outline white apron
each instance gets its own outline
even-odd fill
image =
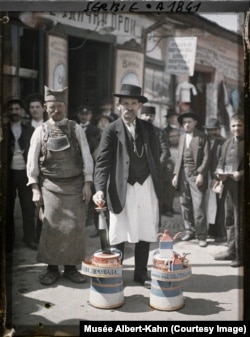
[[[154,188],[151,176],[149,176],[141,186],[137,181],[134,185],[127,184],[127,192],[125,205],[121,213],[115,214],[110,211],[109,213],[110,217],[109,224],[109,236],[111,245],[115,245],[122,242],[136,243],[140,241],[153,242],[157,242],[157,237],[159,221],[159,209],[158,200]]]

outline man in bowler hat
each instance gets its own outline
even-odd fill
[[[207,235],[207,226],[205,206],[205,193],[207,189],[210,143],[206,134],[196,128],[198,117],[191,109],[178,117],[179,123],[183,126],[184,132],[180,137],[178,154],[175,165],[172,183],[175,188],[179,190],[181,207],[185,230],[185,234],[182,238],[183,241],[194,239],[196,234],[200,247],[206,247],[207,245],[206,239]]]
[[[151,124],[138,118],[137,115],[143,104],[147,102],[147,98],[141,94],[141,87],[129,84],[123,84],[119,93],[112,94],[119,99],[116,104],[120,117],[104,129],[99,147],[99,152],[96,159],[94,178],[95,187],[97,191],[93,197],[94,202],[99,206],[106,203],[109,210],[109,236],[111,245],[117,248],[124,254],[125,242],[135,243],[135,258],[134,281],[142,284],[148,287],[150,283],[147,266],[149,254],[150,242],[156,242],[159,223],[160,178],[159,141]]]

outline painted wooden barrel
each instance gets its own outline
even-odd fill
[[[150,306],[158,310],[172,311],[180,309],[184,306],[183,289],[182,290],[183,281],[191,276],[191,266],[179,270],[167,271],[153,267],[151,271],[151,277],[150,302]]]
[[[100,278],[92,277],[91,280],[89,298],[89,303],[93,306],[99,308],[105,309],[116,308],[122,306],[124,302],[123,281],[122,277],[108,278]]]
[[[91,277],[90,281],[89,302],[91,305],[97,308],[107,309],[120,307],[124,302],[124,292],[122,272],[122,265],[112,266],[106,265],[105,267],[101,266],[96,266],[89,262],[83,261],[82,264],[82,273],[86,275]],[[104,265],[106,264],[100,263],[100,265]]]

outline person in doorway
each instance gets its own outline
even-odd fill
[[[187,241],[195,238],[195,234],[198,239],[200,247],[207,247],[207,226],[205,204],[205,193],[207,189],[210,146],[209,140],[206,134],[196,128],[198,116],[191,110],[180,115],[178,118],[179,123],[183,126],[185,133],[180,136],[178,154],[175,165],[172,183],[175,188],[179,190],[181,207],[185,230],[185,234],[182,238],[183,241]]]
[[[30,123],[35,129],[48,119],[48,115],[44,106],[44,101],[43,96],[37,93],[35,93],[29,95],[26,100],[27,102],[28,113],[31,117],[31,119]],[[42,228],[42,221],[39,216],[39,208],[36,208],[35,212],[36,230],[36,241],[39,242]]]
[[[109,117],[112,121],[116,120],[119,116],[114,112],[113,111],[113,101],[111,97],[106,97],[101,100],[100,107],[98,114],[98,116],[103,115]]]
[[[7,113],[9,120],[7,127],[7,145],[6,143],[8,168],[7,177],[8,182],[7,187],[7,213],[8,225],[6,229],[6,251],[11,252],[13,248],[15,240],[15,226],[14,215],[16,196],[18,195],[22,213],[23,231],[23,242],[31,249],[36,250],[37,248],[35,229],[35,208],[32,199],[32,192],[31,187],[26,185],[28,181],[26,171],[27,156],[30,144],[30,140],[34,131],[33,127],[21,121],[24,114],[24,104],[22,100],[17,98],[7,101]]]
[[[227,204],[228,202],[228,196],[233,210],[233,217],[234,221],[232,226],[227,226],[227,221],[226,223],[227,239],[228,247],[226,251],[215,255],[215,260],[231,260],[230,266],[235,267],[239,267],[243,265],[243,244],[242,225],[243,203],[244,179],[244,114],[235,114],[231,116],[230,123],[230,128],[232,136],[226,140],[222,147],[221,155],[215,173],[218,180],[223,181],[224,188],[223,193],[225,197],[225,203],[226,220],[227,218],[227,213],[230,209]]]
[[[124,252],[125,242],[135,243],[135,258],[134,281],[149,287],[150,279],[147,266],[149,254],[150,242],[156,242],[159,224],[160,174],[161,167],[159,157],[159,140],[155,134],[153,126],[149,123],[138,118],[137,115],[143,103],[147,103],[147,98],[141,94],[141,87],[129,84],[123,84],[119,93],[112,94],[119,99],[116,104],[120,117],[104,129],[99,146],[99,152],[97,156],[94,177],[94,181],[96,192],[93,197],[94,202],[99,206],[104,205],[105,201],[109,210],[109,236],[111,245],[119,249],[124,257]]]
[[[38,262],[47,264],[47,270],[40,278],[41,284],[48,286],[54,284],[60,277],[59,265],[64,265],[64,277],[75,283],[83,283],[87,279],[77,270],[76,265],[83,261],[85,254],[85,219],[86,207],[91,198],[91,187],[93,179],[93,163],[85,133],[79,124],[66,118],[67,105],[66,100],[66,89],[55,91],[45,86],[45,106],[49,116],[49,120],[45,122],[35,130],[31,140],[27,164],[28,185],[31,185],[33,193],[33,201],[37,207],[43,206],[44,212],[42,230],[38,248]]]

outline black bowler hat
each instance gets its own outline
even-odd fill
[[[145,103],[149,100],[146,97],[141,95],[141,87],[135,85],[129,84],[123,84],[121,88],[121,90],[119,94],[115,93],[113,93],[113,96],[121,98],[124,97],[131,98],[135,98],[139,100],[139,102],[144,103]]]
[[[212,129],[221,128],[221,126],[219,120],[216,118],[209,118],[207,122],[205,126],[204,124],[204,128],[208,129]]]
[[[191,118],[197,121],[198,121],[198,117],[197,114],[196,114],[191,110],[189,110],[184,113],[180,114],[178,118],[177,119],[180,124],[182,124],[183,118]]]
[[[141,110],[141,114],[150,114],[154,115],[156,114],[155,107],[153,106],[142,106]]]

